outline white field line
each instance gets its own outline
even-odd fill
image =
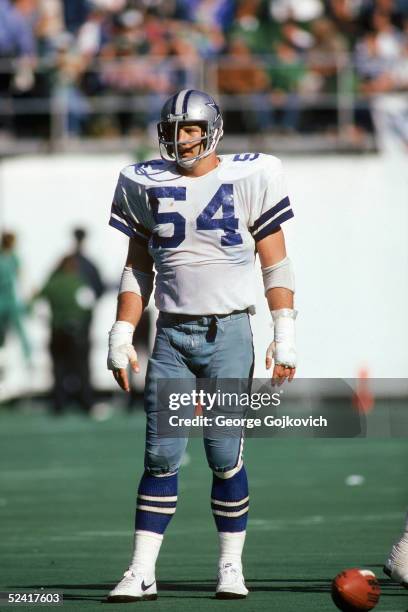
[[[52,468],[46,468],[14,470],[0,470],[0,480],[21,480],[32,479],[75,478],[83,478],[88,477],[95,473],[95,470],[80,467],[76,468],[50,467]]]
[[[405,515],[401,512],[388,513],[364,515],[347,515],[329,516],[315,515],[293,519],[249,519],[249,528],[253,530],[277,530],[289,528],[295,526],[301,527],[314,525],[318,526],[324,523],[328,524],[343,523],[359,523],[387,521],[396,522]]]
[[[132,537],[133,533],[132,531],[82,531],[84,532],[79,532],[70,536],[68,535],[58,535],[47,537],[45,538],[51,541],[71,541],[76,540],[80,541],[85,539],[113,537],[111,538],[119,538],[123,537],[130,538]]]
[[[249,522],[248,530],[253,532],[260,531],[277,531],[290,529],[295,526],[306,527],[321,526],[323,523],[329,526],[333,524],[352,523],[356,524],[381,522],[385,521],[396,522],[401,521],[405,513],[400,513],[393,513],[375,514],[363,516],[357,515],[349,515],[329,516],[315,515],[288,520],[279,520],[250,519]],[[41,542],[48,541],[56,542],[73,541],[79,541],[98,538],[132,538],[133,532],[129,530],[94,530],[90,531],[77,531],[71,534],[67,533],[63,534],[51,535],[44,534],[38,538],[33,538],[27,537],[23,539],[25,547],[29,541]],[[182,529],[170,529],[165,538],[185,536],[189,534],[204,534],[212,532],[212,527],[193,527]]]
[[[99,432],[103,427],[103,423],[78,423],[78,425],[74,424],[64,425],[64,427],[53,426],[49,424],[45,424],[45,426],[38,429],[23,430],[20,428],[0,429],[0,438],[5,437],[9,438],[13,436],[17,436],[21,437],[26,436],[38,436],[61,435],[96,433],[97,429]],[[128,433],[129,429],[135,431],[144,430],[146,426],[145,421],[141,421],[137,420],[132,421],[127,425],[123,423],[111,423],[111,431],[114,433]]]

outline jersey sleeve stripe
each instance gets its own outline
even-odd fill
[[[115,215],[119,220],[133,228],[148,238],[151,236],[151,232],[145,228],[142,224],[134,221],[127,213],[120,209],[117,205],[113,203],[111,210],[112,215]]]
[[[261,229],[258,233],[254,235],[255,243],[277,230],[283,222],[295,216],[291,208],[274,219],[268,224]]]
[[[151,232],[138,222],[134,222],[127,214],[122,211],[116,206],[112,205],[111,213],[111,217],[115,219],[146,237],[146,239],[149,239],[151,235]]]
[[[138,233],[130,227],[116,219],[112,216],[109,221],[109,225],[117,229],[131,238],[135,240],[144,246],[146,246],[148,242],[148,238]]]
[[[289,197],[287,196],[278,203],[264,213],[254,222],[253,226],[249,228],[251,233],[252,233],[267,221],[278,213],[286,208],[290,205]]]
[[[118,206],[114,203],[113,202],[111,209],[111,213],[112,213],[123,219],[124,219],[128,222],[130,221],[129,217],[126,213],[125,211],[124,211]]]
[[[128,215],[118,207],[116,205],[112,205],[111,212],[112,217],[119,219],[122,222],[126,225],[131,226],[131,228],[134,224]]]

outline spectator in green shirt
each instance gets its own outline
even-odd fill
[[[85,283],[81,275],[77,258],[73,255],[64,258],[56,270],[36,297],[45,299],[49,304],[51,315],[50,352],[53,364],[54,381],[53,398],[53,410],[55,414],[61,414],[68,400],[72,397],[77,397],[83,410],[89,414],[94,403],[93,392],[90,381],[89,363],[90,345],[90,327],[92,312],[96,297],[91,287]]]

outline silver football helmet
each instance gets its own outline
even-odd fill
[[[161,113],[161,119],[157,126],[161,158],[174,162],[185,168],[191,168],[201,159],[207,156],[214,151],[223,134],[223,122],[220,110],[214,99],[207,93],[197,90],[186,90],[180,91],[167,100],[163,106]],[[203,129],[201,141],[204,145],[203,151],[193,158],[183,159],[179,153],[178,128],[182,123],[199,124]],[[194,140],[184,141],[183,145],[198,141]]]

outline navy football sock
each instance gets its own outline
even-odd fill
[[[211,505],[218,532],[240,532],[245,531],[247,523],[249,500],[248,484],[246,470],[243,464],[241,470],[230,478],[223,479],[214,474],[211,495]]]
[[[163,534],[176,510],[177,496],[178,474],[174,473],[170,475],[160,476],[153,476],[145,471],[139,484],[135,522],[135,529]]]

